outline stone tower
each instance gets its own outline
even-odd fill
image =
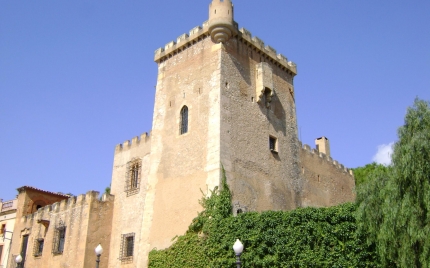
[[[158,64],[158,74],[151,140],[150,166],[145,205],[144,221],[148,221],[147,235],[149,248],[164,248],[170,245],[174,236],[185,232],[192,219],[201,208],[198,202],[202,197],[201,191],[208,193],[219,185],[223,166],[233,194],[235,211],[287,210],[299,206],[297,178],[300,172],[297,164],[299,147],[297,135],[293,80],[297,67],[257,38],[252,38],[250,33],[244,29],[239,30],[234,18],[232,1],[213,0],[209,9],[209,21],[185,34],[156,51],[155,60]],[[182,117],[186,110],[186,118]]]
[[[192,220],[202,208],[199,203],[203,193],[208,194],[220,184],[223,168],[225,169],[228,183],[232,192],[233,214],[249,211],[289,210],[302,206],[304,200],[306,205],[327,205],[336,204],[337,198],[326,198],[326,193],[333,189],[332,183],[325,184],[320,192],[318,183],[338,170],[330,159],[326,164],[325,173],[315,179],[320,164],[323,160],[307,147],[302,148],[298,139],[293,79],[297,73],[296,65],[272,48],[243,28],[239,29],[234,19],[233,3],[229,0],[213,0],[209,8],[209,20],[155,51],[155,61],[158,66],[158,73],[154,109],[152,131],[117,146],[115,152],[111,193],[116,196],[112,224],[112,235],[117,236],[110,245],[109,267],[118,267],[122,264],[132,263],[134,267],[146,267],[149,250],[155,248],[162,249],[170,246],[174,237],[185,233]],[[127,256],[129,242],[134,244],[132,256]],[[350,185],[341,187],[350,190]],[[351,195],[345,194],[347,201]]]

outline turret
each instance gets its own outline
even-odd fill
[[[235,34],[237,30],[234,24],[234,16],[233,5],[231,0],[213,0],[209,8],[209,31],[213,42],[218,43],[223,43],[227,41]]]

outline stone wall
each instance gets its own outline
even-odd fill
[[[76,268],[93,267],[95,264],[95,256],[94,249],[100,242],[106,249],[110,243],[111,221],[113,209],[113,196],[104,195],[101,201],[98,198],[99,193],[92,191],[86,194],[71,198],[40,208],[37,212],[17,218],[15,226],[11,254],[16,255],[22,252],[23,240],[24,236],[28,236],[28,242],[25,257],[25,267],[39,268],[50,267],[71,267]],[[65,228],[65,234],[64,247],[62,252],[56,252],[58,249],[58,232],[59,228]],[[109,251],[105,251],[101,258],[100,267],[108,267]],[[42,254],[37,254],[36,249],[42,238],[44,244]],[[26,192],[21,192],[17,200],[23,200],[22,195],[26,195]]]
[[[148,238],[141,243],[145,246],[145,259],[152,248],[164,248],[170,246],[174,237],[179,234],[183,234],[192,220],[201,209],[199,201],[202,197],[202,192],[206,194],[220,182],[219,136],[219,100],[220,71],[219,56],[220,52],[208,36],[203,34],[186,45],[179,51],[160,60],[154,109],[151,148],[151,164],[148,185],[148,192],[145,203],[144,226],[142,230],[142,235]],[[188,133],[180,134],[180,111],[184,106],[188,106]],[[146,266],[146,259],[136,263],[140,267]]]
[[[292,83],[293,72],[280,68],[277,61],[273,61],[266,53],[243,39],[235,38],[228,41],[224,46],[222,57],[221,110],[221,161],[226,170],[228,181],[232,191],[235,208],[244,211],[285,210],[293,209],[301,205],[297,194],[300,190],[299,180],[297,135],[296,114],[293,95],[294,89]],[[272,152],[269,147],[269,136],[276,140],[276,149]],[[261,82],[261,75],[266,80]]]
[[[319,152],[315,149],[311,149],[310,145],[304,145],[300,152],[301,177],[303,181],[302,206],[323,207],[332,206],[347,202],[354,202],[356,197],[355,190],[355,181],[351,170],[346,168],[335,160]]]
[[[113,213],[111,234],[112,238],[109,250],[110,252],[109,267],[136,267],[134,262],[127,259],[127,261],[119,259],[121,254],[122,234],[135,233],[134,255],[133,257],[142,255],[140,243],[136,242],[141,240],[141,232],[143,220],[143,213],[145,206],[145,200],[147,188],[147,182],[150,165],[151,134],[144,133],[139,137],[134,137],[131,141],[127,141],[122,144],[116,146],[115,151],[112,175],[111,194],[115,196],[115,205]],[[131,161],[141,161],[141,171],[139,184],[136,189],[127,188],[127,183],[130,183],[127,177],[128,172],[127,168]]]

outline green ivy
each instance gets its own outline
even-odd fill
[[[244,267],[377,267],[374,249],[367,246],[365,235],[358,233],[355,216],[356,205],[350,203],[328,208],[302,208],[291,211],[268,211],[260,213],[252,212],[239,214],[236,218],[232,216],[231,195],[224,173],[220,189],[215,189],[209,197],[200,200],[204,210],[194,219],[185,235],[178,237],[170,248],[163,250],[152,250],[149,255],[149,267],[154,268],[197,267],[235,267],[235,257],[232,247],[236,239],[240,239],[244,245],[244,251],[241,258]]]

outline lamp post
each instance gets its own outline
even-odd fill
[[[235,253],[236,257],[236,262],[237,268],[241,268],[241,266],[240,255],[242,254],[244,246],[243,245],[239,239],[237,239],[233,246],[233,249]]]
[[[19,254],[15,257],[15,262],[17,263],[17,267],[21,267],[21,263],[23,260],[22,256]]]
[[[99,268],[100,258],[101,254],[103,253],[103,249],[100,243],[95,249],[96,257],[97,255],[96,264],[96,268]]]

